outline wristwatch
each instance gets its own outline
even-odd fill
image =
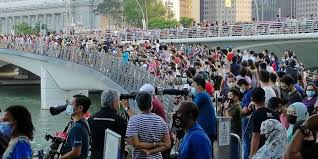
[[[130,108],[129,107],[125,107],[124,110],[127,112]]]
[[[302,125],[302,127],[301,125],[299,129],[301,133],[305,136],[309,136],[310,134],[310,129],[306,128],[304,128],[306,127]]]

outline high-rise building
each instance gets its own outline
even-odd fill
[[[219,23],[224,23],[222,22],[231,23],[250,22],[252,19],[251,15],[252,13],[252,0],[204,0],[204,3],[201,3],[205,6],[200,7],[204,10],[203,13],[203,20],[206,20],[211,22],[216,21]]]
[[[179,20],[180,18],[180,0],[162,0],[163,4],[171,10],[174,16],[174,19]]]
[[[295,6],[296,18],[308,18],[306,19],[316,18],[318,15],[318,1],[316,0],[303,0],[299,1],[296,1]]]
[[[279,1],[281,0],[253,0],[252,5],[252,17],[256,19],[258,21],[273,21],[277,19],[277,15],[279,15],[279,11],[278,2]]]
[[[180,0],[180,17],[184,17],[193,18],[196,22],[200,22],[201,21],[200,16],[200,11],[201,13],[200,8],[201,10],[200,5],[200,0]]]

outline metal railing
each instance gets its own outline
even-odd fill
[[[303,21],[276,22],[266,23],[245,24],[233,25],[217,26],[205,27],[193,28],[165,29],[159,30],[137,31],[115,32],[107,33],[103,33],[107,38],[116,37],[123,41],[129,41],[152,40],[175,39],[198,38],[220,37],[239,36],[250,36],[265,35],[288,34],[311,33],[318,33],[318,25],[317,21],[313,20],[305,20]]]
[[[21,44],[14,42],[0,42],[0,48],[20,51],[43,56],[46,56],[66,61],[85,66],[99,72],[116,83],[128,92],[137,91],[143,84],[147,83],[151,84],[155,87],[167,88],[168,86],[164,84],[160,78],[156,77],[139,67],[133,64],[125,64],[120,60],[116,57],[113,56],[108,53],[95,51],[83,51],[76,47],[64,47],[64,48],[52,46],[48,47],[43,44],[37,44],[33,46],[25,44]],[[165,109],[167,113],[173,112],[174,103],[174,99],[170,96],[159,96],[164,105]]]

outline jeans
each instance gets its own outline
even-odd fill
[[[242,126],[243,130],[242,128],[243,145],[243,149],[244,159],[249,159],[250,150],[251,144],[251,123],[249,123],[249,118],[245,117],[243,117],[242,120]],[[248,127],[246,130],[247,125]]]

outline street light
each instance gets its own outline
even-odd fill
[[[147,29],[145,15],[143,9],[138,0],[136,0],[137,3],[142,13],[143,18],[142,22],[143,26],[143,29],[146,30]]]

